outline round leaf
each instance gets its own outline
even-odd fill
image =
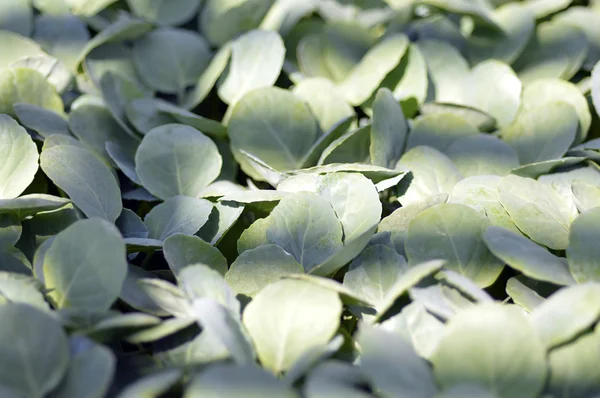
[[[245,309],[243,316],[243,322],[253,342],[262,365],[277,374],[287,369],[304,353],[311,349],[327,343],[338,329],[342,310],[342,304],[336,292],[315,285],[305,281],[287,279],[276,282],[261,290]]]
[[[126,0],[134,15],[158,25],[181,25],[189,21],[198,12],[202,0]]]
[[[36,145],[31,139],[27,131],[8,115],[0,115],[0,159],[2,159],[2,164],[0,167],[0,199],[12,199],[17,197],[31,184],[38,169],[38,154]]]
[[[600,247],[598,244],[600,237],[600,231],[597,229],[600,221],[600,208],[595,208],[584,213],[577,217],[571,226],[569,238],[569,245],[567,248],[567,255],[569,268],[573,276],[578,283],[589,282],[600,282]]]
[[[136,172],[142,184],[150,193],[164,200],[174,196],[181,195],[197,197],[203,189],[216,179],[220,172],[222,164],[222,159],[215,144],[207,137],[197,130],[191,127],[177,124],[169,124],[153,129],[145,135],[135,155]]]
[[[179,233],[189,235],[193,235],[207,222],[212,209],[212,204],[204,199],[200,199],[183,196],[174,196],[153,208],[146,216],[144,221],[148,228],[148,236],[150,239],[165,240],[170,236]]]
[[[72,308],[76,309],[106,311],[118,297],[127,273],[125,245],[118,230],[108,222],[98,219],[79,220],[58,234],[44,256],[43,271],[46,288],[50,290],[49,296],[57,308]]]

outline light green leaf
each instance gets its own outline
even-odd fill
[[[482,111],[468,106],[450,103],[434,102],[428,102],[423,104],[422,104],[419,110],[422,116],[443,113],[449,113],[454,115],[463,119],[482,132],[492,132],[496,130],[496,121],[494,118]]]
[[[218,89],[219,96],[225,103],[232,105],[236,103],[246,94],[258,88],[273,86],[279,75],[284,62],[285,50],[283,41],[277,32],[258,30],[253,30],[236,39],[231,46],[231,60],[228,68]]]
[[[0,56],[0,68],[6,68],[17,61],[24,58],[44,54],[40,46],[34,41],[17,33],[6,30],[0,30],[0,40],[3,44],[3,48],[4,50]]]
[[[42,286],[39,281],[29,276],[7,272],[0,272],[0,304],[15,303],[24,303],[43,311],[49,311],[49,306],[40,290]]]
[[[112,225],[106,221],[98,219],[90,219],[77,221],[57,235],[44,257],[43,271],[46,288],[50,290],[49,296],[57,308],[68,308],[104,311],[109,309],[112,304],[118,297],[127,273],[127,266],[125,252],[125,245],[118,230]]]
[[[537,19],[541,19],[556,12],[560,11],[569,6],[572,2],[572,0],[525,0],[523,6],[528,9],[534,13]]]
[[[567,23],[555,20],[541,23],[537,26],[534,37],[530,40],[520,56],[513,64],[514,68],[522,82],[526,84],[542,78],[560,78],[568,80],[575,75],[583,63],[586,57],[588,45],[585,35],[581,30]]]
[[[0,113],[4,113],[11,116],[16,116],[12,104],[21,103],[25,103],[38,106],[55,112],[61,114],[63,113],[63,102],[53,86],[48,82],[42,74],[35,70],[22,67],[15,67],[0,70],[0,91],[2,95],[0,99]]]
[[[148,296],[160,310],[179,318],[189,319],[194,314],[190,304],[189,299],[181,289],[167,281],[153,277],[151,278],[138,279],[137,283],[147,297]]]
[[[398,200],[405,206],[416,203],[430,196],[450,192],[456,183],[462,179],[462,177],[456,167],[449,158],[440,152],[430,147],[424,146],[417,146],[404,154],[396,166],[397,169],[402,169],[410,171],[413,177],[407,190]]]
[[[105,165],[87,150],[69,145],[58,145],[42,151],[40,158],[41,167],[44,172],[53,182],[67,193],[74,203],[78,207],[89,217],[99,217],[114,222],[122,211],[121,194],[114,176]]]
[[[186,109],[193,109],[203,101],[210,92],[228,64],[231,53],[231,46],[227,44],[221,47],[213,57],[210,63],[205,70],[196,83],[195,87],[190,91],[179,101],[180,105]]]
[[[405,243],[405,248],[409,263],[414,264],[435,259],[447,260],[446,266],[473,280],[478,285],[484,287],[491,285],[496,279],[502,270],[503,266],[486,247],[482,235],[489,224],[488,220],[475,210],[467,206],[458,204],[439,204],[425,210],[415,217],[409,226]]]
[[[17,197],[31,184],[38,169],[38,156],[37,147],[24,128],[8,115],[0,115],[0,159],[3,159],[0,169],[0,199],[12,199]]]
[[[0,199],[0,213],[5,213],[14,212],[18,215],[20,219],[24,219],[37,213],[42,212],[48,212],[59,209],[67,205],[70,201],[69,199],[43,194],[27,194],[14,199]]]
[[[516,1],[501,5],[490,14],[503,30],[505,35],[496,35],[492,37],[486,29],[481,29],[475,28],[470,37],[468,43],[468,56],[472,63],[477,64],[488,59],[496,59],[511,64],[521,54],[528,42],[535,28],[535,18],[533,12]]]
[[[276,244],[289,253],[308,271],[321,264],[335,253],[342,248],[342,225],[338,219],[342,215],[336,215],[329,201],[317,195],[309,193],[300,193],[283,198],[269,217],[269,222],[266,227],[265,234],[268,241]]]
[[[544,248],[531,241],[523,236],[500,227],[488,227],[483,236],[485,242],[493,254],[505,263],[515,269],[527,276],[535,279],[552,283],[559,285],[570,285],[575,283],[564,258],[558,257],[549,252]]]
[[[4,0],[0,6],[0,30],[13,32],[25,36],[30,36],[33,28],[33,10],[29,0]]]
[[[534,398],[540,395],[546,378],[545,350],[528,318],[524,314],[521,309],[515,306],[506,306],[494,303],[476,305],[460,312],[447,322],[446,334],[437,347],[432,359],[436,379],[443,388],[449,388],[458,384],[469,383],[484,385],[499,397],[506,398],[517,396]],[[525,373],[528,378],[522,378]]]
[[[449,195],[444,193],[430,196],[420,201],[401,207],[388,216],[382,219],[378,227],[378,232],[390,231],[391,235],[391,242],[396,252],[405,256],[405,245],[406,235],[410,222],[419,214],[426,209],[437,204],[446,203]]]
[[[237,294],[241,294],[250,297],[256,296],[263,288],[287,274],[304,273],[304,268],[289,254],[277,245],[269,244],[242,252],[236,260],[231,265],[230,269],[225,275],[225,280]]]
[[[433,260],[430,261],[410,266],[408,270],[404,273],[401,276],[391,288],[388,292],[385,302],[381,304],[380,309],[374,321],[380,321],[387,311],[389,311],[397,300],[403,295],[412,287],[416,285],[422,280],[439,270],[445,264],[445,260]]]
[[[53,394],[56,398],[92,398],[105,395],[107,393],[114,375],[116,364],[116,359],[111,350],[84,337],[76,336],[70,338],[71,357],[68,370],[65,377],[58,388]]]
[[[548,349],[568,342],[597,322],[600,317],[600,284],[594,283],[586,283],[560,289],[531,312],[531,319],[542,341]]]
[[[370,163],[370,155],[371,125],[367,125],[352,130],[333,141],[328,147],[324,149],[317,163],[318,166],[329,164],[344,163]]]
[[[501,204],[506,210],[517,227],[532,240],[540,244],[556,250],[563,250],[567,248],[569,229],[573,217],[568,200],[552,187],[532,179],[509,175],[501,180],[498,186],[498,190]]]
[[[596,208],[581,214],[576,218],[571,227],[569,238],[569,245],[566,252],[569,268],[573,276],[578,283],[591,282],[600,282],[600,249],[598,245],[599,234],[598,227],[600,219],[600,208]]]
[[[478,130],[466,120],[458,116],[451,113],[437,113],[423,116],[415,120],[409,135],[407,145],[407,150],[418,146],[428,146],[444,153],[453,142],[462,138],[477,136]]]
[[[226,347],[236,363],[241,364],[253,364],[255,361],[255,353],[248,336],[247,336],[239,319],[239,313],[232,314],[231,310],[215,300],[207,297],[193,300],[193,307],[199,324],[204,328],[204,332],[212,333],[216,335],[224,346]]]
[[[401,276],[407,271],[408,265],[403,257],[391,249],[383,245],[369,246],[358,255],[350,264],[349,268],[344,277],[343,285],[352,291],[366,302],[373,303],[376,309],[380,309],[382,303],[384,303],[390,290]]]
[[[222,164],[222,159],[215,144],[207,137],[197,130],[189,126],[174,124],[170,124],[153,129],[145,135],[135,155],[136,171],[143,186],[154,195],[165,200],[173,196],[182,195],[195,197],[207,186],[216,179],[220,172]]]
[[[308,107],[298,97],[287,91],[277,88],[268,87],[254,90],[243,97],[235,106],[231,115],[228,132],[231,140],[231,146],[235,159],[240,163],[243,170],[254,178],[263,179],[251,164],[241,156],[241,149],[259,158],[277,171],[295,170],[301,168],[305,157],[318,137],[318,129],[317,124]]]
[[[183,95],[185,88],[194,84],[199,78],[209,62],[210,54],[210,49],[208,44],[200,35],[188,30],[164,27],[155,30],[141,37],[134,42],[132,54],[134,64],[141,78],[147,86],[160,92]]]
[[[349,103],[356,106],[360,105],[369,99],[379,86],[387,74],[395,68],[408,48],[409,40],[405,35],[398,34],[389,36],[370,49],[356,66],[352,70],[350,74],[340,83],[339,87]]]
[[[140,378],[128,385],[119,393],[118,398],[132,398],[153,397],[157,397],[166,392],[182,377],[183,371],[179,369],[163,369]]]
[[[127,104],[131,101],[139,98],[143,98],[145,94],[136,82],[132,80],[128,77],[124,77],[111,71],[106,71],[102,76],[99,83],[100,89],[104,102],[118,124],[133,138],[139,138],[127,122],[126,115]]]
[[[26,127],[35,131],[43,137],[46,138],[53,134],[70,135],[68,122],[63,116],[53,111],[34,105],[23,103],[13,104],[13,109],[20,122]]]
[[[510,174],[511,170],[519,167],[519,162],[517,154],[513,148],[496,137],[489,135],[479,134],[458,139],[451,144],[447,149],[445,153],[456,166],[462,175],[466,177],[488,175],[495,175],[504,176]]]
[[[572,182],[572,190],[575,202],[579,211],[582,213],[586,211],[590,210],[596,207],[600,207],[600,188],[594,185],[585,182],[577,181]]]
[[[410,344],[401,337],[389,331],[383,330],[366,325],[362,325],[359,330],[357,340],[361,350],[360,368],[371,381],[376,390],[383,396],[409,396],[417,398],[433,398],[436,393],[436,385],[429,365],[423,358],[419,357]]]
[[[552,350],[549,355],[549,384],[548,389],[550,393],[557,397],[575,397],[580,398],[597,396],[600,392],[600,370],[597,365],[600,354],[600,328],[596,327],[596,332],[586,334],[579,338],[575,341]]]
[[[339,326],[342,305],[337,293],[304,281],[296,280],[282,280],[269,285],[258,293],[246,308],[243,315],[243,322],[251,337],[262,365],[277,374],[287,369],[304,353],[314,347],[325,344],[332,338]]]
[[[258,367],[250,364],[244,366],[228,364],[218,364],[210,367],[192,379],[187,388],[183,396],[185,398],[215,398],[229,396],[234,396],[244,390],[244,397],[251,398],[296,398],[299,396],[295,392],[279,380]]]
[[[402,109],[392,93],[387,89],[379,89],[373,103],[373,113],[371,131],[370,149],[371,163],[383,167],[393,168],[403,153],[408,129],[408,125],[404,116]]]
[[[198,13],[202,0],[172,0],[168,1],[164,0],[127,0],[128,6],[136,16],[157,25],[181,25],[192,19]]]
[[[227,262],[219,250],[197,236],[191,236],[180,233],[170,235],[165,241],[164,239],[163,252],[165,257],[172,271],[176,274],[188,265],[199,263],[205,264],[223,275],[227,272]]]
[[[51,55],[59,60],[70,70],[75,70],[78,60],[79,54],[85,47],[90,38],[90,35],[86,25],[81,19],[73,15],[66,14],[64,15],[42,15],[37,17],[35,21],[35,31],[33,38]]]
[[[318,121],[320,129],[327,135],[333,134],[329,131],[339,122],[355,115],[354,109],[348,104],[339,90],[330,80],[323,78],[318,77],[314,78],[308,78],[303,80],[294,87],[293,93],[307,103]]]
[[[468,63],[456,48],[449,44],[438,40],[422,40],[418,42],[419,49],[425,58],[431,82],[429,89],[433,94],[436,101],[453,103],[458,102],[462,99],[462,93],[464,89],[462,85],[464,79],[470,72]],[[433,82],[433,87],[430,86]]]
[[[483,62],[474,67],[463,83],[463,91],[461,103],[484,111],[496,119],[499,126],[502,127],[509,125],[514,119],[520,106],[521,98],[521,82],[509,65],[499,61],[491,59]],[[496,94],[492,96],[488,95],[492,92]]]
[[[544,298],[539,295],[536,291],[521,281],[525,277],[521,276],[513,277],[508,280],[506,286],[506,292],[510,297],[514,303],[524,308],[527,312],[531,312],[545,300]]]
[[[574,144],[580,144],[586,137],[591,124],[591,116],[588,102],[584,96],[574,84],[560,79],[539,79],[524,86],[522,97],[521,111],[526,113],[541,106],[547,106],[558,100],[572,105],[578,116],[579,120],[579,126]]]
[[[224,306],[235,318],[239,318],[240,310],[240,304],[236,297],[234,292],[227,284],[221,274],[208,266],[203,264],[193,264],[183,268],[178,274],[177,277],[183,291],[190,300],[194,300],[200,298],[209,298],[214,300]]]
[[[579,124],[579,120],[574,108],[568,103],[561,101],[557,101],[535,108],[524,110],[518,115],[514,123],[502,132],[502,139],[508,143],[517,153],[521,164],[528,164],[561,158],[567,151],[575,139]]]
[[[199,29],[206,38],[215,46],[221,46],[232,39],[241,35],[245,32],[258,27],[261,21],[276,0],[208,0],[203,7],[198,20]]]
[[[61,325],[51,316],[26,304],[0,305],[0,355],[0,385],[7,396],[42,397],[57,387],[67,370],[69,359],[69,349],[67,337]]]
[[[144,221],[148,228],[149,238],[152,239],[165,240],[170,236],[179,233],[189,235],[195,234],[208,220],[209,215],[212,210],[212,204],[206,200],[183,196],[174,196],[153,208],[146,216]]]

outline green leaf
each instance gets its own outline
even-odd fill
[[[477,305],[462,311],[449,320],[444,338],[440,342],[432,359],[436,379],[443,388],[449,388],[458,384],[471,383],[484,385],[499,397],[537,397],[541,393],[546,377],[545,350],[529,320],[518,307],[488,303]],[[525,373],[528,377],[524,378]]]
[[[422,40],[417,44],[425,59],[431,83],[429,89],[433,93],[435,101],[454,103],[461,100],[463,89],[462,84],[465,78],[469,73],[469,66],[467,62],[456,48],[449,44],[438,40]]]
[[[525,284],[521,281],[525,277],[520,276],[518,277],[513,277],[508,280],[506,286],[506,292],[510,297],[514,303],[524,308],[527,312],[531,312],[545,300],[545,299],[538,294],[535,290]]]
[[[25,130],[17,122],[7,115],[0,115],[0,158],[4,159],[0,171],[0,200],[17,198],[31,183],[38,169],[38,156],[37,147]]]
[[[384,167],[393,168],[403,153],[408,130],[408,126],[401,107],[390,90],[386,89],[379,89],[373,103],[373,114],[371,130],[370,153],[372,164]]]
[[[592,82],[592,86],[591,93],[593,104],[597,113],[600,113],[600,63],[597,63],[595,67],[593,68],[591,76]]]
[[[579,120],[574,108],[569,104],[562,101],[556,101],[539,107],[523,110],[517,117],[514,124],[502,131],[502,139],[508,143],[516,152],[522,165],[561,158],[567,151],[575,139],[579,124]]]
[[[225,275],[225,280],[237,294],[241,294],[250,297],[256,296],[263,288],[287,274],[304,273],[304,268],[295,260],[293,256],[277,245],[269,244],[242,252],[236,260],[232,263],[230,268]]]
[[[139,98],[143,98],[145,94],[136,82],[127,77],[125,77],[111,71],[106,71],[102,76],[99,83],[100,88],[104,102],[118,124],[133,138],[139,138],[127,122],[126,115],[127,104],[131,101]]]
[[[0,29],[2,30],[9,31],[20,34],[24,36],[29,36],[33,29],[33,10],[29,1],[25,0],[7,0],[0,5]]]
[[[403,295],[412,287],[416,285],[422,280],[439,270],[444,265],[445,261],[443,260],[434,260],[410,266],[407,272],[403,273],[393,286],[389,290],[385,301],[381,305],[377,315],[374,321],[380,321],[387,311],[389,311],[397,300]]]
[[[401,207],[388,216],[382,219],[378,227],[378,232],[390,231],[391,241],[396,252],[405,256],[405,245],[406,235],[410,222],[419,214],[426,209],[437,204],[446,203],[449,194],[437,194],[426,198],[423,200]]]
[[[510,174],[511,170],[519,167],[519,162],[516,151],[509,145],[494,136],[479,134],[458,139],[451,144],[447,149],[445,153],[455,165],[461,174],[466,177],[489,175],[495,175],[504,176]]]
[[[317,195],[308,193],[300,193],[296,195],[283,198],[273,211],[269,217],[269,222],[266,227],[265,235],[269,242],[276,244],[292,255],[305,270],[309,271],[322,263],[342,248],[342,226],[329,201]]]
[[[491,252],[505,263],[515,269],[527,276],[535,279],[552,283],[559,285],[570,285],[575,283],[565,260],[552,254],[542,247],[523,236],[500,227],[488,227],[483,236],[484,240]]]
[[[598,233],[597,226],[600,219],[600,208],[596,208],[581,214],[576,218],[571,227],[569,238],[569,245],[566,252],[569,268],[574,278],[578,283],[591,282],[600,282],[600,254],[597,242],[598,240]]]
[[[119,295],[127,272],[127,266],[125,252],[125,245],[117,229],[106,221],[98,219],[90,219],[77,221],[57,235],[44,257],[43,271],[46,288],[50,290],[49,296],[57,308],[68,308],[104,311],[108,310]]]
[[[55,112],[59,114],[63,114],[63,101],[54,88],[45,78],[42,74],[35,70],[23,67],[12,67],[0,71],[0,92],[2,96],[0,100],[0,113],[4,113],[10,116],[15,116],[15,112],[13,108],[13,104],[18,103],[24,103],[38,106]]]
[[[263,366],[277,374],[287,369],[304,353],[314,347],[327,343],[338,329],[342,310],[342,305],[337,293],[304,281],[296,280],[282,280],[269,285],[258,293],[246,308],[243,315],[243,322],[254,343],[259,358]]]
[[[468,43],[468,56],[472,63],[477,64],[488,59],[496,59],[511,64],[521,54],[528,42],[535,28],[535,17],[533,13],[529,8],[523,7],[521,3],[512,2],[504,4],[492,11],[491,15],[504,31],[504,35],[496,35],[493,37],[484,29],[475,28],[470,37]]]
[[[232,150],[236,160],[241,164],[242,170],[255,178],[263,180],[253,166],[242,157],[240,151],[245,151],[259,158],[276,170],[281,171],[293,170],[301,168],[305,157],[318,137],[318,129],[317,124],[308,107],[300,99],[289,92],[278,88],[267,87],[254,90],[243,97],[235,106],[230,118],[228,131],[231,141]]]
[[[4,69],[8,67],[12,64],[21,59],[33,56],[44,54],[40,46],[34,41],[17,33],[6,30],[0,30],[0,40],[3,44],[3,48],[4,50],[0,56],[0,68]]]
[[[575,203],[578,209],[582,213],[592,209],[596,207],[600,207],[600,189],[594,185],[579,181],[574,181],[572,184],[572,191],[574,198]]]
[[[409,263],[414,264],[435,259],[447,260],[446,266],[473,280],[478,285],[484,287],[491,285],[496,279],[502,270],[503,266],[488,249],[484,243],[482,234],[489,225],[489,221],[475,210],[467,206],[458,204],[439,204],[425,210],[415,217],[409,226],[405,243],[405,249]]]
[[[437,388],[430,367],[424,359],[418,356],[410,344],[400,336],[388,331],[366,325],[363,325],[359,330],[357,341],[361,349],[360,368],[371,381],[376,390],[384,396],[407,396],[423,398],[431,398],[435,396]]]
[[[587,397],[596,396],[600,391],[600,374],[598,366],[597,368],[598,355],[600,355],[600,328],[596,327],[596,331],[580,337],[575,341],[566,345],[557,348],[551,351],[549,355],[549,369],[550,373],[548,391],[558,397]]]
[[[422,105],[419,111],[423,116],[442,113],[450,113],[463,119],[482,132],[493,132],[496,128],[496,120],[485,112],[468,106],[450,103],[434,102],[429,102]]]
[[[158,25],[180,25],[185,23],[192,19],[197,13],[201,4],[201,0],[177,0],[173,1],[157,0],[127,0],[127,3],[133,14],[140,18]]]
[[[466,120],[459,116],[449,113],[437,113],[423,116],[415,120],[409,135],[407,145],[407,150],[419,146],[428,146],[444,153],[451,145],[454,142],[462,138],[477,136],[478,132],[476,128]]]
[[[339,87],[349,103],[356,106],[360,105],[369,99],[371,95],[375,92],[387,74],[395,68],[408,48],[409,40],[404,34],[395,34],[383,39],[382,41],[370,49],[356,66],[352,70],[348,76],[340,83]]]
[[[595,283],[587,283],[560,289],[537,307],[531,313],[531,319],[542,341],[548,349],[568,342],[597,322],[600,317],[600,285]]]
[[[71,350],[71,357],[68,370],[58,389],[52,394],[58,398],[91,398],[103,395],[107,393],[114,375],[116,364],[116,359],[111,350],[84,337],[75,336],[70,338],[69,342]]]
[[[187,30],[164,27],[155,30],[141,37],[134,42],[132,55],[134,64],[141,78],[147,86],[160,92],[183,95],[185,89],[197,81],[208,64],[210,56],[210,49],[208,43],[199,35]]]
[[[61,325],[51,316],[26,304],[9,304],[0,306],[0,356],[1,369],[0,374],[0,384],[4,393],[10,396],[42,397],[57,387],[67,370],[69,359],[69,349],[67,337]]]
[[[552,187],[532,179],[509,175],[501,180],[498,186],[498,190],[501,204],[506,210],[517,227],[532,240],[540,244],[556,250],[562,250],[567,249],[569,228],[574,216],[570,211],[570,203]]]
[[[49,311],[49,306],[40,290],[42,286],[36,279],[25,275],[8,272],[0,272],[0,303],[4,304],[9,303],[24,303],[43,311]]]
[[[144,221],[148,228],[148,238],[153,239],[164,240],[175,234],[179,234],[194,235],[208,220],[213,205],[205,199],[200,199],[184,196],[173,196],[155,207],[146,215]]]
[[[273,86],[281,71],[286,51],[282,40],[277,32],[258,30],[253,30],[237,38],[231,45],[231,60],[228,68],[218,89],[219,97],[227,104],[234,105],[246,94],[256,89]]]
[[[129,384],[122,390],[118,396],[118,398],[136,398],[158,396],[167,392],[182,377],[183,371],[179,369],[163,369],[142,377]]]
[[[217,178],[220,172],[222,164],[222,159],[215,144],[207,137],[197,130],[191,127],[177,124],[168,124],[154,129],[146,134],[135,155],[136,172],[142,184],[150,193],[164,200],[174,196],[181,195],[197,197],[202,190]]]
[[[319,123],[319,126],[326,136],[333,134],[329,131],[336,126],[339,122],[355,115],[355,111],[346,101],[336,86],[330,80],[323,78],[317,77],[315,78],[306,78],[299,82],[294,88],[293,93],[302,99],[309,105],[310,109]],[[319,91],[319,95],[314,94]]]
[[[239,36],[245,32],[258,27],[262,19],[276,0],[247,0],[243,1],[235,0],[208,0],[202,9],[198,21],[198,25],[201,32],[213,45],[220,46],[232,39]]]
[[[203,101],[213,88],[215,84],[227,66],[231,53],[231,45],[223,45],[213,57],[210,63],[206,68],[203,74],[201,75],[193,89],[186,94],[180,101],[180,105],[186,109],[193,109]]]
[[[193,264],[182,269],[177,276],[183,291],[191,301],[201,298],[209,298],[223,305],[237,319],[240,313],[240,302],[236,299],[234,291],[229,287],[220,273],[203,264]]]
[[[193,314],[189,300],[189,299],[181,289],[169,282],[158,278],[147,278],[143,279],[138,279],[137,283],[147,297],[149,297],[160,310],[179,318],[190,318]]]
[[[194,299],[193,307],[199,324],[204,328],[204,332],[214,333],[228,350],[236,363],[241,364],[253,364],[255,360],[255,354],[252,346],[245,332],[237,314],[233,315],[230,310],[215,300],[208,298]]]
[[[188,265],[200,263],[205,264],[223,275],[227,272],[227,262],[219,250],[198,237],[177,233],[171,235],[164,240],[163,251],[165,257],[172,271],[176,274]]]
[[[115,178],[109,169],[99,160],[87,150],[69,145],[58,145],[42,151],[40,158],[41,167],[44,172],[53,182],[67,193],[75,205],[79,208],[89,217],[99,217],[114,223],[122,211],[121,194]]]
[[[525,85],[522,95],[522,107],[521,111],[526,113],[541,106],[549,106],[552,102],[561,101],[572,105],[579,118],[579,125],[574,143],[577,144],[581,143],[586,137],[591,124],[591,116],[588,102],[577,86],[570,82],[558,79],[539,79],[529,84]]]
[[[391,249],[383,245],[374,245],[368,247],[364,250],[351,262],[348,270],[345,274],[343,284],[357,295],[367,302],[372,303],[376,309],[380,309],[382,303],[386,303],[387,295],[396,282],[408,269],[408,265],[403,257]]]
[[[555,20],[540,23],[537,27],[534,36],[529,42],[518,59],[513,64],[514,68],[522,82],[526,84],[542,78],[561,78],[568,81],[578,71],[586,58],[588,45],[586,37],[581,30],[567,23]]]
[[[26,127],[36,132],[45,138],[46,138],[53,134],[70,135],[68,122],[63,116],[53,111],[34,105],[23,103],[13,104],[13,109],[21,124]]]
[[[396,166],[397,169],[409,170],[412,174],[413,178],[408,188],[398,200],[404,206],[416,203],[430,196],[438,194],[449,193],[456,184],[462,177],[456,167],[449,158],[440,152],[430,147],[424,146],[417,146],[404,154]]]
[[[85,47],[90,38],[90,35],[86,25],[81,19],[73,15],[64,14],[66,15],[42,15],[37,17],[35,21],[35,32],[33,38],[51,55],[55,57],[59,60],[70,70],[75,70],[78,60],[79,54]]]
[[[183,396],[185,398],[213,398],[237,395],[240,391],[244,391],[244,396],[248,398],[294,398],[298,396],[296,393],[279,380],[256,366],[247,364],[243,366],[228,364],[218,364],[210,367],[192,379],[187,388]]]
[[[354,129],[334,140],[328,147],[324,149],[317,163],[318,166],[327,164],[346,163],[370,163],[370,138],[371,125],[365,125],[365,126]]]

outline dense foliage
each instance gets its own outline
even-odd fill
[[[0,398],[203,397],[356,397],[469,398],[600,397],[600,2],[561,0],[21,0],[0,0]]]

